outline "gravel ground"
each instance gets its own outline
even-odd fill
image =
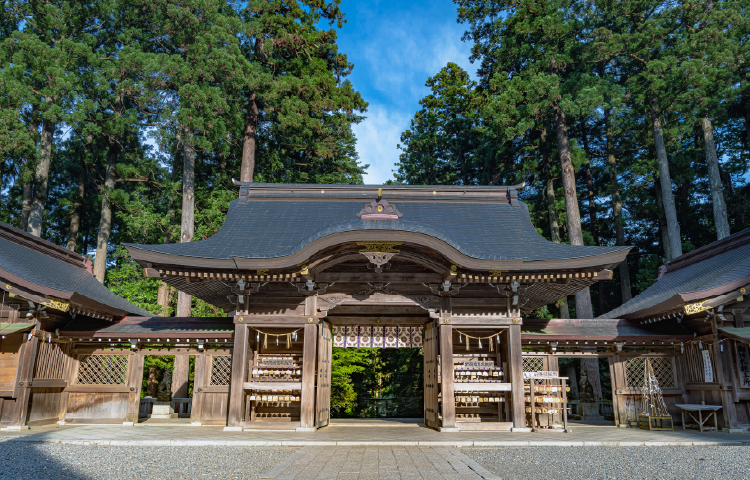
[[[275,448],[211,446],[195,447],[160,447],[92,446],[22,442],[0,441],[0,478],[7,479],[154,479],[255,479],[294,453],[298,448]]]
[[[626,479],[630,480],[637,479],[750,479],[750,446],[712,447],[649,446],[645,447],[521,447],[460,449],[461,451],[503,479]]]

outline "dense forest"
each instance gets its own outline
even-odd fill
[[[186,242],[208,238],[222,225],[229,203],[238,194],[230,179],[279,183],[361,183],[367,166],[359,162],[352,127],[365,119],[367,103],[347,78],[354,67],[337,46],[337,29],[346,28],[339,0],[80,0],[3,0],[0,23],[0,220],[94,259],[95,276],[115,292],[157,315],[210,316],[227,314],[144,276],[119,245],[123,242],[148,243]],[[452,62],[426,81],[430,90],[402,137],[393,183],[476,185],[526,184],[521,193],[539,233],[552,241],[583,245],[634,245],[631,255],[609,281],[537,311],[535,315],[588,318],[605,313],[650,286],[663,262],[750,226],[750,73],[748,0],[456,0],[458,22],[467,28],[462,40],[470,43],[476,72],[467,72]],[[360,374],[371,398],[380,380],[361,369],[394,361],[390,353],[338,353],[340,411],[359,416],[369,406],[355,402],[344,380]],[[412,388],[419,381],[403,378],[398,381]]]

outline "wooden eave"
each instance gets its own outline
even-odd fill
[[[3,285],[0,285],[0,289],[5,290],[19,297],[33,302],[39,304],[43,304],[51,300],[56,299],[66,301],[70,304],[72,308],[78,308],[94,314],[102,314],[108,316],[119,317],[128,315],[128,312],[101,303],[72,291],[65,291],[43,286],[29,281],[0,268],[0,277],[3,281]]]
[[[277,270],[296,266],[306,261],[319,252],[337,245],[366,241],[375,242],[390,242],[397,241],[418,246],[426,247],[444,256],[447,260],[468,270],[480,271],[501,270],[518,272],[570,270],[611,267],[622,262],[629,252],[630,248],[601,254],[574,258],[526,262],[522,259],[496,260],[474,258],[460,252],[450,245],[439,239],[423,234],[413,232],[382,230],[352,231],[332,234],[313,241],[291,255],[269,258],[249,258],[235,257],[231,259],[223,259],[196,257],[168,254],[146,250],[131,245],[125,246],[131,256],[142,266],[148,268],[157,265],[198,268],[216,270],[255,270],[260,269]]]
[[[729,303],[742,294],[740,288],[750,288],[750,275],[724,285],[707,290],[694,292],[677,294],[662,302],[649,308],[621,316],[627,319],[637,319],[653,317],[673,312],[679,309],[684,309],[685,305],[691,303],[706,299],[709,301],[705,303],[710,307],[716,307],[722,304]]]

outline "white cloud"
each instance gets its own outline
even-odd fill
[[[354,126],[353,130],[357,138],[357,150],[362,162],[370,165],[364,177],[365,184],[382,184],[386,181],[394,178],[393,172],[400,152],[396,147],[400,140],[401,133],[408,128],[411,117],[408,113],[379,105],[370,104],[366,120],[359,124]]]

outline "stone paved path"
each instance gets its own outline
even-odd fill
[[[443,479],[462,480],[486,480],[499,478],[455,448],[438,448],[411,446],[365,447],[311,447],[303,448],[260,478],[266,479],[289,480],[435,480]]]
[[[386,426],[368,427],[346,426],[330,426],[313,433],[286,431],[225,431],[219,426],[152,426],[141,424],[137,426],[96,425],[64,426],[52,425],[21,431],[0,430],[0,436],[17,441],[107,445],[175,446],[182,445],[273,446],[409,446],[432,447],[547,446],[616,446],[661,445],[716,445],[750,444],[750,433],[736,434],[709,432],[700,433],[696,430],[682,430],[679,426],[675,431],[651,432],[634,428],[623,429],[610,426],[572,425],[572,433],[544,433],[477,432],[443,433],[419,426]]]

